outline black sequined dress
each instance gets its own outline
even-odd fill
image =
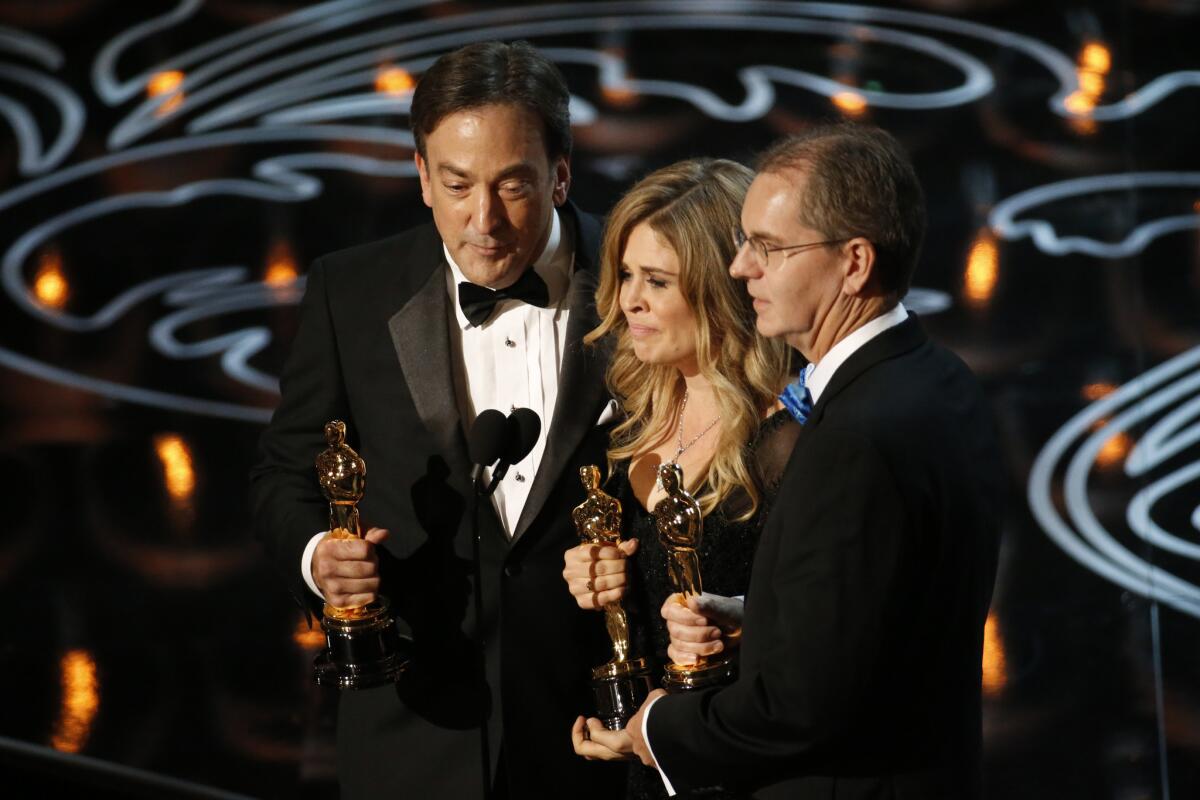
[[[750,447],[765,491],[753,518],[742,521],[735,520],[748,505],[748,499],[741,493],[732,496],[713,512],[705,515],[699,554],[703,591],[728,597],[745,595],[761,528],[801,426],[785,411],[779,411],[764,421]],[[606,490],[621,501],[623,509],[623,538],[638,538],[639,544],[632,583],[626,604],[630,617],[632,643],[636,653],[648,658],[656,685],[668,660],[669,635],[659,609],[673,590],[668,573],[666,553],[658,537],[654,517],[634,495],[628,477],[628,461],[615,465]],[[634,763],[631,767],[627,796],[631,800],[660,800],[667,797],[658,771]],[[735,799],[747,796],[716,787],[676,797]]]

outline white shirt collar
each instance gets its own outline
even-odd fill
[[[837,342],[819,362],[805,366],[805,385],[811,394],[814,405],[818,400],[821,394],[828,385],[839,367],[854,353],[870,341],[887,330],[905,321],[908,313],[902,303],[898,303],[891,310],[867,322]]]
[[[570,237],[560,220],[560,214],[557,209],[552,214],[550,231],[544,248],[533,264],[533,268],[546,283],[551,307],[557,305],[565,294],[569,282],[571,269],[573,262],[573,250],[570,244]],[[463,312],[458,301],[458,284],[468,280],[453,258],[448,248],[443,242],[443,251],[450,270],[447,277],[447,285],[450,301],[455,312],[460,328],[467,329],[471,324]]]

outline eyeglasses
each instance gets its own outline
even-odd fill
[[[764,242],[754,237],[748,237],[740,227],[735,227],[732,232],[733,242],[737,251],[740,252],[744,246],[749,245],[752,252],[761,264],[766,264],[770,253],[781,251],[808,249],[823,246],[838,244],[849,241],[849,237],[840,239],[768,248]]]

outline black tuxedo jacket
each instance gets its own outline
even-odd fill
[[[793,452],[758,548],[746,600],[740,676],[728,689],[661,699],[649,713],[649,741],[660,764],[678,789],[715,784],[751,789],[763,798],[877,798],[961,800],[979,795],[981,637],[994,579],[998,547],[1001,470],[991,419],[974,377],[954,355],[930,342],[913,316],[869,341],[838,369],[813,410]]]
[[[571,750],[570,727],[576,715],[590,710],[589,669],[608,658],[603,623],[578,609],[562,581],[563,551],[578,543],[569,512],[585,495],[578,478],[579,465],[603,463],[606,433],[595,424],[606,403],[603,358],[583,348],[581,337],[597,324],[594,300],[599,221],[570,207],[563,222],[575,227],[575,267],[569,287],[570,314],[557,402],[543,459],[510,544],[489,501],[480,504],[482,587],[474,587],[473,548],[466,505],[471,488],[464,425],[456,403],[449,331],[451,322],[442,243],[433,224],[319,259],[309,273],[299,328],[281,379],[282,400],[260,442],[261,459],[252,476],[252,497],[259,536],[300,600],[316,612],[321,605],[304,584],[299,571],[303,549],[312,536],[328,527],[328,506],[315,479],[314,458],[324,448],[323,425],[334,418],[347,421],[349,441],[367,464],[366,494],[360,508],[365,523],[388,528],[392,534],[380,554],[384,593],[415,648],[415,658],[397,686],[341,693],[338,725],[339,770],[343,800],[374,797],[467,798],[483,796],[485,781],[505,781],[511,798],[552,796],[613,797],[623,779],[623,770],[579,759]],[[490,776],[482,774],[482,719],[486,720]],[[481,591],[483,619],[476,619],[474,591]]]

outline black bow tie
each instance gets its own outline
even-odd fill
[[[545,282],[531,266],[526,269],[518,280],[510,286],[499,290],[493,290],[466,281],[458,283],[460,308],[473,326],[481,326],[488,320],[497,304],[504,300],[519,300],[538,307],[546,307],[549,303],[549,292]]]

